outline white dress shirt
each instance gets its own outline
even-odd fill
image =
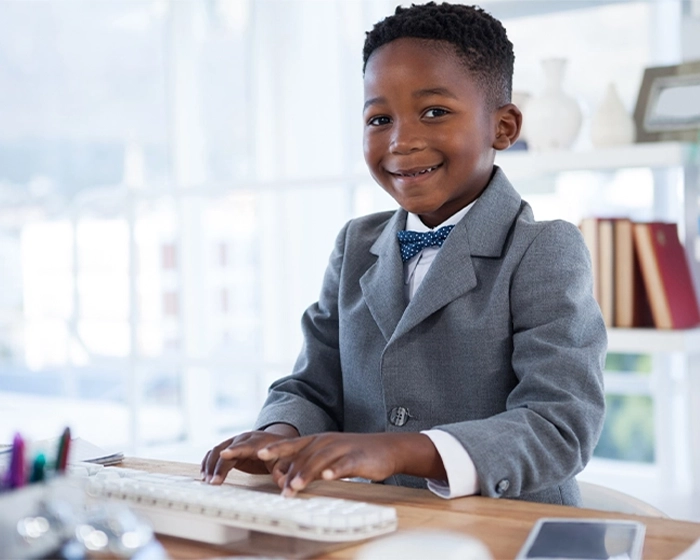
[[[479,482],[475,466],[470,456],[458,440],[449,433],[435,429],[421,432],[429,437],[436,448],[440,456],[447,474],[447,481],[428,479],[428,488],[437,495],[444,498],[452,498],[476,494],[479,490]],[[411,300],[423,280],[440,248],[436,247],[427,247],[404,264],[405,293],[407,301]],[[408,213],[405,230],[422,232],[433,231],[445,226],[455,225],[464,217],[471,207],[473,203],[458,212],[435,228],[427,228],[416,214]]]

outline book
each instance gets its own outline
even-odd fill
[[[614,249],[615,256],[614,263],[614,297],[615,316],[614,326],[622,328],[645,327],[653,327],[654,324],[638,260],[634,247],[633,222],[626,218],[616,218],[613,223]]]
[[[679,239],[676,224],[659,222],[635,223],[633,227],[635,248],[655,327],[661,329],[677,329],[690,328],[700,324],[700,312],[696,294],[685,253]]]
[[[598,218],[594,217],[587,217],[582,219],[579,225],[579,229],[583,237],[586,246],[589,252],[591,260],[593,283],[593,295],[599,303],[599,263],[598,222]]]
[[[614,219],[600,218],[598,222],[598,300],[602,315],[606,326],[611,327],[615,324],[614,311],[615,313],[615,303],[614,299],[615,291],[615,254],[614,231]]]

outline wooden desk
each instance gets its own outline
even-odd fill
[[[445,500],[435,496],[430,491],[361,483],[320,481],[312,484],[306,493],[370,502],[394,506],[398,510],[399,530],[418,529],[438,529],[454,531],[476,537],[486,544],[495,559],[513,559],[521,547],[536,520],[542,517],[615,518],[639,520],[647,526],[643,558],[657,560],[671,559],[685,550],[700,537],[700,523],[627,515],[561,506],[548,505],[476,496],[452,500]],[[222,550],[211,546],[162,536],[159,539],[173,560],[189,560],[222,557]],[[199,465],[130,458],[126,458],[121,466],[148,471],[199,477]],[[279,491],[268,476],[254,476],[232,470],[227,479],[227,483],[273,491]],[[330,552],[323,558],[352,559],[362,544]]]

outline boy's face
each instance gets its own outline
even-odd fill
[[[520,112],[511,104],[499,109],[492,109],[478,85],[454,53],[443,48],[434,48],[421,39],[402,38],[383,45],[372,54],[367,63],[364,81],[364,156],[370,171],[377,182],[405,209],[418,215],[427,226],[435,227],[477,198],[490,180],[496,149],[505,149],[516,139],[520,126]],[[515,133],[502,129],[503,112],[517,121]]]

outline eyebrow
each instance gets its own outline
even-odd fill
[[[440,87],[423,89],[413,92],[413,97],[417,99],[434,96],[442,96],[457,99],[456,95],[446,88]],[[378,96],[380,97],[369,98],[364,104],[363,111],[372,105],[381,103],[386,101],[385,97]]]
[[[456,95],[446,88],[442,87],[437,87],[435,88],[431,88],[419,90],[413,94],[413,97],[418,98],[428,97],[437,95],[442,96],[449,97],[453,99],[457,99]]]

